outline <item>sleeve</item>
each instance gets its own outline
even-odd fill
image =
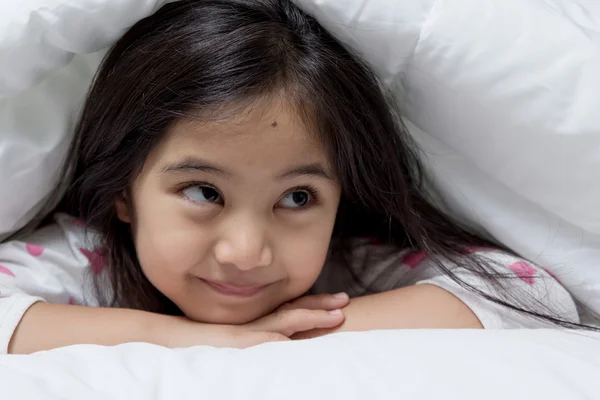
[[[86,295],[85,284],[89,270],[94,271],[94,263],[97,270],[102,262],[98,252],[88,250],[85,229],[78,221],[66,215],[57,215],[55,224],[49,225],[24,238],[0,244],[0,354],[5,354],[12,335],[27,309],[36,302],[42,301],[60,304],[81,304],[91,305],[95,302],[92,295]]]
[[[489,281],[460,265],[449,265],[453,272],[463,281],[485,293],[508,302],[538,313],[553,316],[572,323],[579,323],[580,319],[576,303],[568,291],[560,284],[558,280],[543,268],[525,260],[506,253],[490,250],[478,250],[478,256],[483,256],[492,270],[491,273],[498,277],[499,286],[491,285]],[[415,271],[419,270],[415,284],[429,284],[437,286],[451,293],[468,306],[474,313],[486,329],[512,329],[557,328],[554,324],[493,302],[470,290],[463,287],[448,276],[440,273],[431,260],[425,260]]]

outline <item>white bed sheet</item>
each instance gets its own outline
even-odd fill
[[[551,331],[440,331],[407,330],[339,334],[307,341],[268,344],[244,350],[199,347],[183,350],[172,350],[146,344],[129,344],[116,347],[75,346],[28,356],[0,356],[0,399],[32,399],[121,399],[125,400],[168,399],[242,399],[279,400],[336,399],[353,400],[379,399],[542,400],[596,400],[600,398],[600,335],[584,335],[580,333]]]

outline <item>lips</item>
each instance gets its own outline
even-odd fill
[[[240,286],[224,283],[211,281],[200,278],[200,280],[206,284],[212,289],[221,294],[232,296],[247,297],[251,297],[256,295],[263,291],[268,285],[252,286]]]

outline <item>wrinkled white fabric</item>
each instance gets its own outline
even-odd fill
[[[105,49],[121,36],[128,27],[154,11],[160,2],[153,0],[131,0],[118,2],[103,0],[22,0],[24,1],[0,1],[0,237],[23,226],[34,215],[42,201],[52,188],[68,147],[76,117]]]
[[[600,371],[600,336],[587,336],[577,333],[537,330],[513,330],[483,331],[405,330],[339,334],[308,341],[268,344],[245,350],[221,349],[199,347],[182,350],[171,350],[147,344],[129,344],[111,348],[95,346],[75,346],[28,356],[0,356],[0,392],[3,398],[14,400],[102,399],[127,400],[247,399],[274,400],[339,399],[350,400],[379,399],[520,400],[585,400],[598,398],[598,375]]]

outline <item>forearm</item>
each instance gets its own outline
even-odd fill
[[[21,320],[10,341],[8,350],[9,354],[26,354],[76,344],[116,345],[129,342],[147,342],[165,346],[169,343],[162,343],[164,335],[162,329],[175,323],[178,318],[134,310],[84,307],[78,306],[51,304],[39,302],[31,306]]]
[[[294,339],[300,339],[320,336],[334,332],[400,329],[481,329],[482,325],[473,312],[461,301],[449,292],[434,285],[416,285],[381,293],[352,299],[349,305],[344,309],[345,317],[345,322],[337,328],[328,330],[316,330],[295,335]]]

